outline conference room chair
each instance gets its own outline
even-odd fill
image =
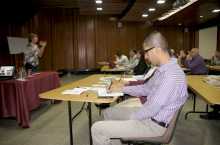
[[[180,106],[182,107],[178,109],[175,113],[165,133],[164,134],[164,135],[157,137],[137,137],[121,138],[122,143],[123,142],[128,142],[128,145],[130,145],[130,143],[133,143],[133,145],[144,144],[142,143],[147,144],[152,144],[157,145],[166,144],[170,143],[170,142],[172,139],[175,129],[180,113],[183,106]]]
[[[209,73],[210,67],[206,65],[207,71],[207,75],[209,75]]]

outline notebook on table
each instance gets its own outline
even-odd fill
[[[13,78],[15,70],[15,65],[6,65],[8,66],[5,65],[1,65],[0,68],[0,81],[3,81],[8,80]]]

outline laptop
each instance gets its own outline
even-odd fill
[[[15,70],[15,65],[0,65],[0,81],[3,81],[8,80],[13,78]]]

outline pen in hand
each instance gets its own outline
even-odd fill
[[[110,86],[108,90],[110,90],[113,82],[112,80]]]
[[[122,77],[122,75],[119,80],[119,83],[120,81]]]

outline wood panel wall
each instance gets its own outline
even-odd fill
[[[118,28],[118,22],[114,21],[110,21],[108,15],[80,15],[79,10],[75,9],[62,9],[58,10],[40,10],[31,20],[20,26],[8,24],[0,24],[0,65],[5,64],[14,64],[14,55],[10,55],[7,42],[7,36],[18,37],[27,37],[29,33],[33,32],[39,35],[39,40],[45,40],[48,42],[43,56],[39,60],[38,70],[50,70],[67,69],[90,68],[97,68],[101,67],[96,62],[103,61],[109,61],[114,59],[114,54],[116,51],[120,51],[125,55],[129,56],[129,51],[132,47],[140,51],[142,48],[142,41],[147,34],[155,30],[159,30],[167,39],[170,48],[174,49],[177,52],[183,49],[187,50],[187,51],[196,46],[195,39],[195,31],[193,27],[188,28],[188,33],[184,33],[184,28],[180,27],[156,27],[147,22],[122,22],[122,27]],[[179,43],[179,39],[183,39],[183,43]]]

